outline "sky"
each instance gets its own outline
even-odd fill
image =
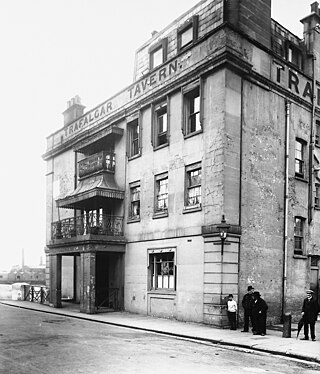
[[[12,265],[21,264],[23,251],[26,265],[39,265],[41,256],[44,262],[46,194],[46,165],[41,156],[46,152],[46,137],[63,126],[62,112],[66,109],[68,100],[78,94],[81,98],[82,104],[86,106],[86,111],[93,108],[132,83],[135,50],[150,38],[152,31],[162,29],[199,1],[193,0],[182,0],[178,1],[128,0],[116,1],[100,0],[0,0],[0,46],[1,50],[0,69],[1,145],[0,149],[1,169],[1,205],[0,232],[1,236],[0,253],[0,270],[10,269]],[[274,0],[272,6],[272,17],[296,35],[302,38],[302,25],[299,20],[309,14],[312,0]]]

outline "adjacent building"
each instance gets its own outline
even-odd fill
[[[320,19],[319,4],[314,2],[308,15],[301,20],[304,32],[302,40],[271,18],[271,0],[203,0],[163,30],[157,33],[136,51],[134,82],[114,96],[86,112],[78,96],[72,99],[64,113],[64,126],[47,138],[47,149],[43,157],[47,164],[47,280],[50,291],[50,302],[53,307],[61,307],[62,289],[67,283],[70,295],[83,313],[94,313],[103,307],[125,310],[131,312],[222,326],[226,326],[225,297],[231,292],[239,304],[250,283],[269,304],[268,318],[270,323],[279,322],[284,312],[299,313],[306,288],[312,288],[319,297],[320,230]],[[243,320],[240,306],[239,321]]]

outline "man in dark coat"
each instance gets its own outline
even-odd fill
[[[248,332],[249,330],[249,318],[251,321],[253,332],[255,329],[252,314],[252,308],[254,300],[253,295],[254,289],[250,284],[247,289],[248,292],[245,294],[242,300],[242,305],[244,309],[244,326],[242,331],[240,332]]]
[[[307,296],[308,297],[304,299],[303,304],[302,311],[301,315],[303,316],[304,324],[304,338],[300,339],[302,340],[309,340],[309,324],[310,326],[310,332],[312,341],[315,341],[315,325],[317,318],[317,316],[320,311],[319,305],[317,301],[317,300],[314,299],[312,290],[306,290]]]
[[[265,336],[266,332],[266,323],[267,311],[268,307],[266,302],[262,299],[260,294],[257,290],[253,293],[254,299],[252,310],[252,314],[254,322],[255,330],[252,334],[257,335]]]

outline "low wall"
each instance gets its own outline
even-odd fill
[[[4,284],[0,284],[0,300],[12,300],[12,285]]]

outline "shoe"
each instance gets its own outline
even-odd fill
[[[261,336],[265,336],[264,332],[263,334],[262,332]]]
[[[253,335],[259,335],[257,332],[253,332]]]
[[[314,339],[313,337],[312,341],[316,341],[315,337]]]
[[[241,332],[250,332],[247,330],[241,330]]]
[[[303,337],[305,338],[300,338],[300,340],[309,340],[309,338]]]

